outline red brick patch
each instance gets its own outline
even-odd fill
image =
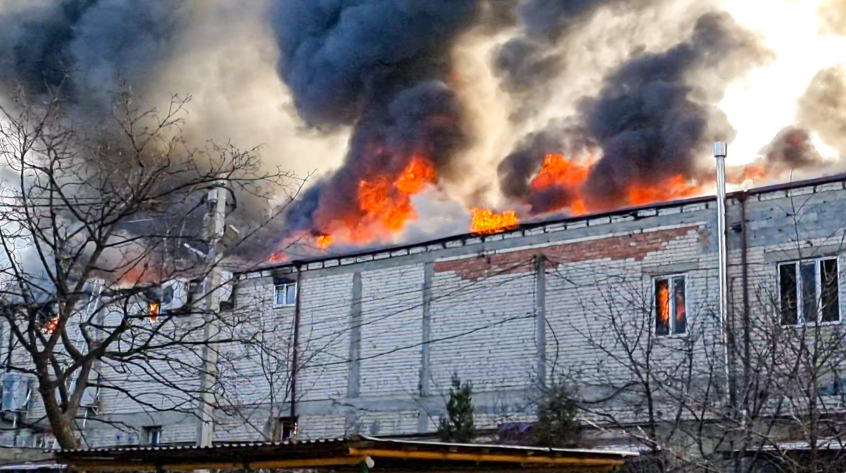
[[[574,262],[603,259],[642,261],[646,255],[658,251],[671,241],[682,237],[698,229],[698,226],[688,226],[680,228],[618,236],[533,249],[529,249],[500,254],[440,262],[436,262],[434,268],[435,272],[456,272],[463,280],[477,280],[483,277],[499,274],[529,272],[534,270],[532,263],[535,256],[542,253],[555,262]]]

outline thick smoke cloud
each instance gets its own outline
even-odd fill
[[[350,3],[298,0],[277,3],[273,16],[281,53],[280,74],[294,93],[294,102],[301,116],[314,126],[354,125],[355,129],[343,167],[313,187],[289,216],[289,231],[311,230],[326,233],[343,221],[357,221],[361,216],[357,195],[360,180],[365,176],[386,175],[395,179],[414,156],[422,156],[435,165],[440,175],[450,173],[452,155],[468,141],[461,127],[462,111],[455,94],[449,87],[451,68],[449,50],[458,35],[474,24],[480,15],[494,16],[505,23],[500,11],[477,0],[369,0]]]
[[[400,92],[379,116],[370,116],[360,124],[351,140],[347,166],[312,191],[318,199],[318,204],[308,223],[323,231],[336,230],[338,216],[349,219],[346,223],[351,227],[362,220],[363,214],[356,197],[361,180],[383,175],[395,177],[400,174],[414,155],[428,156],[438,169],[449,166],[448,160],[463,143],[465,139],[457,122],[460,111],[460,106],[451,90],[439,82],[426,82]]]
[[[753,67],[766,63],[771,55],[758,44],[757,38],[741,29],[727,14],[708,13],[699,18],[689,39],[663,52],[636,55],[605,78],[603,86],[597,95],[581,100],[574,120],[581,127],[570,132],[584,133],[584,140],[595,141],[602,151],[602,158],[593,165],[583,191],[590,208],[604,208],[625,203],[626,190],[632,186],[657,184],[679,174],[687,179],[697,177],[702,171],[697,157],[706,153],[714,139],[730,140],[734,133],[725,115],[716,106],[726,85]],[[538,134],[528,138],[528,147],[535,155],[533,159],[520,150],[506,158],[500,167],[501,182],[509,195],[523,198],[524,186],[507,181],[528,182],[546,153],[561,153],[561,148],[536,146]],[[707,81],[697,79],[706,70]],[[531,166],[520,165],[530,160]],[[541,146],[555,145],[541,142]]]
[[[0,6],[0,52],[0,86],[7,94],[19,87],[30,94],[56,93],[78,106],[77,112],[87,114],[83,117],[93,123],[109,104],[108,93],[118,89],[122,81],[132,85],[145,84],[157,65],[168,57],[178,33],[188,20],[188,12],[193,2],[174,3],[158,0],[75,0],[59,1],[36,0],[27,2],[11,2]]]
[[[776,173],[796,169],[810,170],[822,167],[824,163],[823,159],[812,143],[811,137],[807,130],[791,126],[781,130],[771,142],[761,150],[767,172]]]
[[[769,56],[752,35],[746,34],[727,14],[707,14],[698,19],[690,40],[662,53],[641,55],[622,67],[608,78],[605,86],[598,97],[586,100],[578,107],[589,132],[601,145],[604,157],[592,168],[587,185],[588,197],[601,206],[608,206],[620,201],[625,190],[633,184],[657,184],[673,176],[696,177],[700,170],[698,159],[717,140],[731,140],[735,134],[726,117],[711,100],[722,98],[719,88],[752,68],[765,63]],[[709,71],[710,85],[695,85],[693,77],[699,69]],[[722,84],[712,78],[715,71],[722,76]]]
[[[421,80],[430,79],[443,73],[446,67],[443,54],[439,54],[460,29],[468,24],[478,11],[478,0],[401,0],[395,1],[373,0],[355,2],[295,0],[275,3],[274,23],[281,53],[280,66],[281,75],[294,92],[297,109],[306,120],[315,124],[335,125],[355,122],[368,107]]]
[[[520,199],[531,198],[529,180],[533,176],[540,170],[544,157],[548,153],[560,154],[573,161],[585,160],[588,154],[596,148],[597,144],[589,135],[586,130],[571,122],[558,122],[541,131],[528,135],[523,141],[498,167],[501,191],[508,197]],[[541,199],[535,199],[535,206],[548,207],[540,202]]]
[[[592,12],[599,8],[609,4],[624,3],[629,7],[639,4],[645,3],[645,0],[529,0],[520,5],[519,15],[529,37],[539,41],[554,42],[566,34],[570,28]]]
[[[846,72],[842,65],[821,70],[814,76],[804,94],[800,97],[797,107],[796,124],[817,133],[821,140],[826,144],[838,150],[841,154],[846,153]]]

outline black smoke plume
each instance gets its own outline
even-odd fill
[[[811,136],[807,130],[791,126],[781,130],[771,142],[761,150],[767,172],[776,173],[796,169],[808,170],[822,167],[824,163],[823,159],[812,143]]]
[[[541,131],[528,135],[518,147],[504,160],[500,164],[497,171],[500,181],[501,190],[505,196],[520,199],[533,199],[533,213],[541,213],[550,209],[555,204],[544,204],[542,197],[532,198],[529,181],[541,168],[545,155],[550,153],[561,154],[569,160],[577,161],[586,159],[585,154],[590,152],[597,148],[597,144],[589,135],[585,129],[571,122],[563,121],[554,124]],[[557,202],[563,199],[556,199],[547,192],[544,194]]]
[[[100,123],[104,110],[111,104],[109,93],[117,91],[124,82],[133,86],[142,86],[149,81],[159,63],[169,56],[173,43],[186,20],[193,2],[174,3],[162,0],[121,1],[115,0],[70,0],[60,1],[34,0],[30,2],[11,2],[0,7],[0,90],[7,96],[21,89],[28,94],[57,96],[74,104],[84,123]]]
[[[771,57],[769,52],[760,46],[756,38],[742,29],[726,14],[709,13],[699,18],[689,39],[664,52],[639,54],[608,75],[599,95],[581,100],[574,121],[580,125],[574,132],[585,132],[585,139],[596,143],[602,149],[602,157],[593,166],[583,190],[588,207],[605,208],[626,203],[626,190],[633,185],[658,185],[666,179],[679,175],[687,179],[695,178],[703,171],[697,157],[706,155],[714,139],[730,140],[734,133],[725,115],[716,106],[725,86],[751,68],[765,63]],[[527,161],[520,153],[509,155],[500,167],[501,183],[506,179],[528,183],[545,153],[560,153],[560,149],[548,148],[537,153],[531,166],[515,166],[512,161]],[[701,84],[696,81],[698,73],[706,70],[709,74],[707,83]],[[511,183],[503,186],[507,190],[522,190],[521,186]],[[527,198],[518,194],[509,194],[515,197]]]
[[[297,110],[306,121],[318,127],[352,125],[355,129],[344,164],[338,171],[315,185],[290,214],[288,231],[311,229],[317,233],[328,232],[334,223],[358,215],[357,189],[362,176],[385,175],[395,177],[417,152],[433,163],[440,174],[449,173],[451,156],[468,140],[460,125],[462,112],[454,92],[450,89],[451,69],[449,50],[458,35],[472,25],[483,12],[502,18],[502,12],[478,0],[367,0],[355,2],[316,2],[312,0],[276,2],[273,17],[281,54],[280,73],[293,92]]]

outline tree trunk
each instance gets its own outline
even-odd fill
[[[51,382],[39,378],[39,391],[45,408],[46,416],[52,430],[52,433],[62,449],[76,449],[78,446],[78,442],[74,434],[73,423],[73,417],[69,420],[64,416],[55,398],[55,390],[51,389]]]

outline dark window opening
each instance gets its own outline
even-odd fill
[[[779,267],[780,306],[781,312],[781,323],[784,325],[793,325],[798,323],[798,309],[797,302],[798,298],[796,290],[796,264],[784,264]]]
[[[298,417],[282,417],[277,420],[278,422],[277,435],[280,436],[279,440],[285,441],[290,439],[296,436],[298,431]]]
[[[839,275],[837,259],[832,258],[783,263],[778,266],[779,308],[782,325],[793,325],[803,323],[828,322],[836,322],[840,320],[839,294]]]
[[[161,440],[162,426],[147,426],[149,427],[144,427],[144,429],[146,444],[152,446],[157,446],[161,444]]]

